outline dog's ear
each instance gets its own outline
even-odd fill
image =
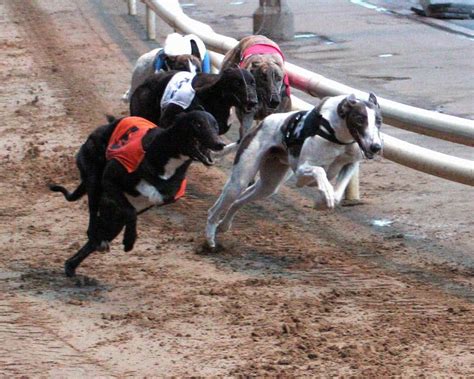
[[[192,55],[196,57],[201,61],[202,59],[199,49],[199,48],[195,40],[191,39],[190,41],[191,49],[191,55]]]
[[[350,94],[344,99],[340,102],[337,108],[337,112],[340,118],[345,118],[346,116],[352,108],[357,102],[356,96],[354,94]]]
[[[376,106],[379,106],[378,101],[375,94],[372,92],[370,92],[368,101],[370,102]]]

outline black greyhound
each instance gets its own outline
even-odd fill
[[[235,106],[250,112],[256,107],[258,101],[257,97],[255,79],[249,71],[238,68],[229,68],[218,74],[199,73],[194,76],[188,76],[190,83],[191,91],[194,91],[194,96],[189,105],[185,107],[172,103],[162,109],[162,98],[171,80],[178,73],[175,71],[156,73],[135,90],[130,100],[130,115],[143,117],[163,127],[167,127],[178,113],[198,109],[204,109],[215,117],[219,126],[219,135],[227,132],[229,128],[228,121],[231,106]],[[182,72],[178,75],[190,75]]]
[[[68,201],[76,201],[87,193],[89,200],[89,214],[88,241],[78,252],[65,262],[65,272],[67,276],[74,276],[76,269],[85,258],[93,252],[108,250],[110,242],[125,228],[123,243],[125,252],[132,250],[137,237],[136,225],[138,212],[127,197],[145,197],[151,204],[162,205],[174,202],[184,194],[186,172],[192,161],[199,161],[206,165],[213,164],[209,152],[222,150],[225,145],[218,136],[218,123],[211,114],[203,111],[192,111],[177,116],[173,125],[165,129],[157,127],[150,122],[138,117],[126,117],[119,120],[109,119],[110,123],[96,129],[82,146],[77,157],[77,163],[81,176],[81,184],[71,193],[60,185],[49,185],[52,191],[61,192]],[[127,150],[132,145],[136,148],[131,151]],[[143,123],[147,128],[141,129]],[[138,139],[133,138],[134,134]]]

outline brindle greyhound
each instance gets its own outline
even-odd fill
[[[129,102],[132,95],[138,86],[140,86],[144,81],[155,73],[162,71],[170,71],[174,70],[183,71],[188,71],[193,73],[202,72],[210,73],[210,62],[208,54],[204,44],[200,38],[192,34],[183,36],[177,33],[172,33],[167,36],[163,48],[154,49],[140,56],[135,65],[132,74],[131,86],[122,97],[123,102]]]
[[[216,248],[215,237],[217,230],[224,232],[230,229],[234,215],[244,204],[267,197],[276,192],[291,168],[295,176],[297,186],[317,186],[319,191],[315,201],[316,208],[332,208],[340,202],[358,161],[364,157],[371,159],[382,150],[382,142],[379,131],[382,121],[380,108],[375,95],[371,93],[367,101],[358,99],[353,95],[332,97],[324,99],[319,106],[309,111],[292,112],[271,115],[244,137],[237,152],[231,174],[219,198],[209,211],[206,230],[207,242],[210,248]],[[249,187],[258,173],[260,174],[258,181]],[[335,188],[329,181],[336,178]]]
[[[215,117],[219,125],[219,134],[224,134],[229,130],[228,120],[232,106],[237,106],[249,112],[253,110],[257,104],[257,99],[255,79],[247,70],[236,68],[229,68],[224,70],[219,74],[208,74],[202,73],[194,74],[176,71],[159,73],[146,80],[144,84],[138,87],[132,96],[130,104],[130,115],[143,117],[163,127],[171,124],[177,114],[183,111],[188,111],[198,109],[204,109]]]
[[[133,198],[142,198],[152,205],[164,205],[174,202],[184,195],[186,183],[185,175],[192,161],[199,161],[208,166],[212,164],[211,151],[220,151],[225,145],[218,136],[218,125],[213,116],[204,111],[193,111],[178,115],[173,125],[166,129],[159,128],[147,120],[137,117],[128,117],[118,120],[113,120],[108,124],[96,129],[82,146],[77,157],[77,164],[81,174],[81,184],[71,193],[60,185],[49,185],[52,191],[61,192],[68,201],[78,201],[86,192],[89,200],[89,214],[88,241],[76,254],[68,259],[65,264],[65,272],[67,276],[73,276],[76,269],[85,258],[93,252],[108,250],[110,242],[125,228],[123,243],[125,252],[132,250],[137,237],[137,215],[148,208],[137,210]],[[105,139],[107,152],[103,151]]]
[[[258,100],[258,106],[254,112],[249,113],[244,109],[237,107],[236,114],[241,124],[241,128],[240,133],[241,137],[248,131],[252,124],[253,120],[260,120],[273,113],[287,112],[291,110],[290,88],[288,78],[284,65],[284,56],[279,47],[273,40],[261,35],[253,35],[242,38],[238,44],[225,55],[222,65],[222,69],[239,66],[248,70],[255,76]]]

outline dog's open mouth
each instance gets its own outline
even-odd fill
[[[195,149],[194,150],[193,159],[202,162],[205,166],[210,166],[214,164],[214,162],[211,156],[211,150],[203,146],[202,144],[198,143]]]
[[[245,111],[248,112],[250,112],[254,110],[255,106],[255,104],[251,104],[247,103],[245,107]]]
[[[363,150],[364,155],[366,158],[367,159],[372,160],[374,158],[375,154],[371,152]]]

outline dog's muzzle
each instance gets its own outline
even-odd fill
[[[226,145],[223,141],[218,140],[209,144],[207,147],[202,144],[198,143],[194,150],[193,159],[202,162],[205,166],[210,166],[214,164],[214,162],[211,155],[211,151],[219,151],[223,150]]]
[[[381,152],[382,148],[382,145],[378,143],[373,143],[367,148],[369,149],[362,149],[363,152],[365,157],[370,160],[374,158],[375,156],[376,155]]]
[[[257,106],[258,104],[257,100],[250,100],[246,102],[245,106],[245,110],[246,112],[250,112],[254,110]]]

